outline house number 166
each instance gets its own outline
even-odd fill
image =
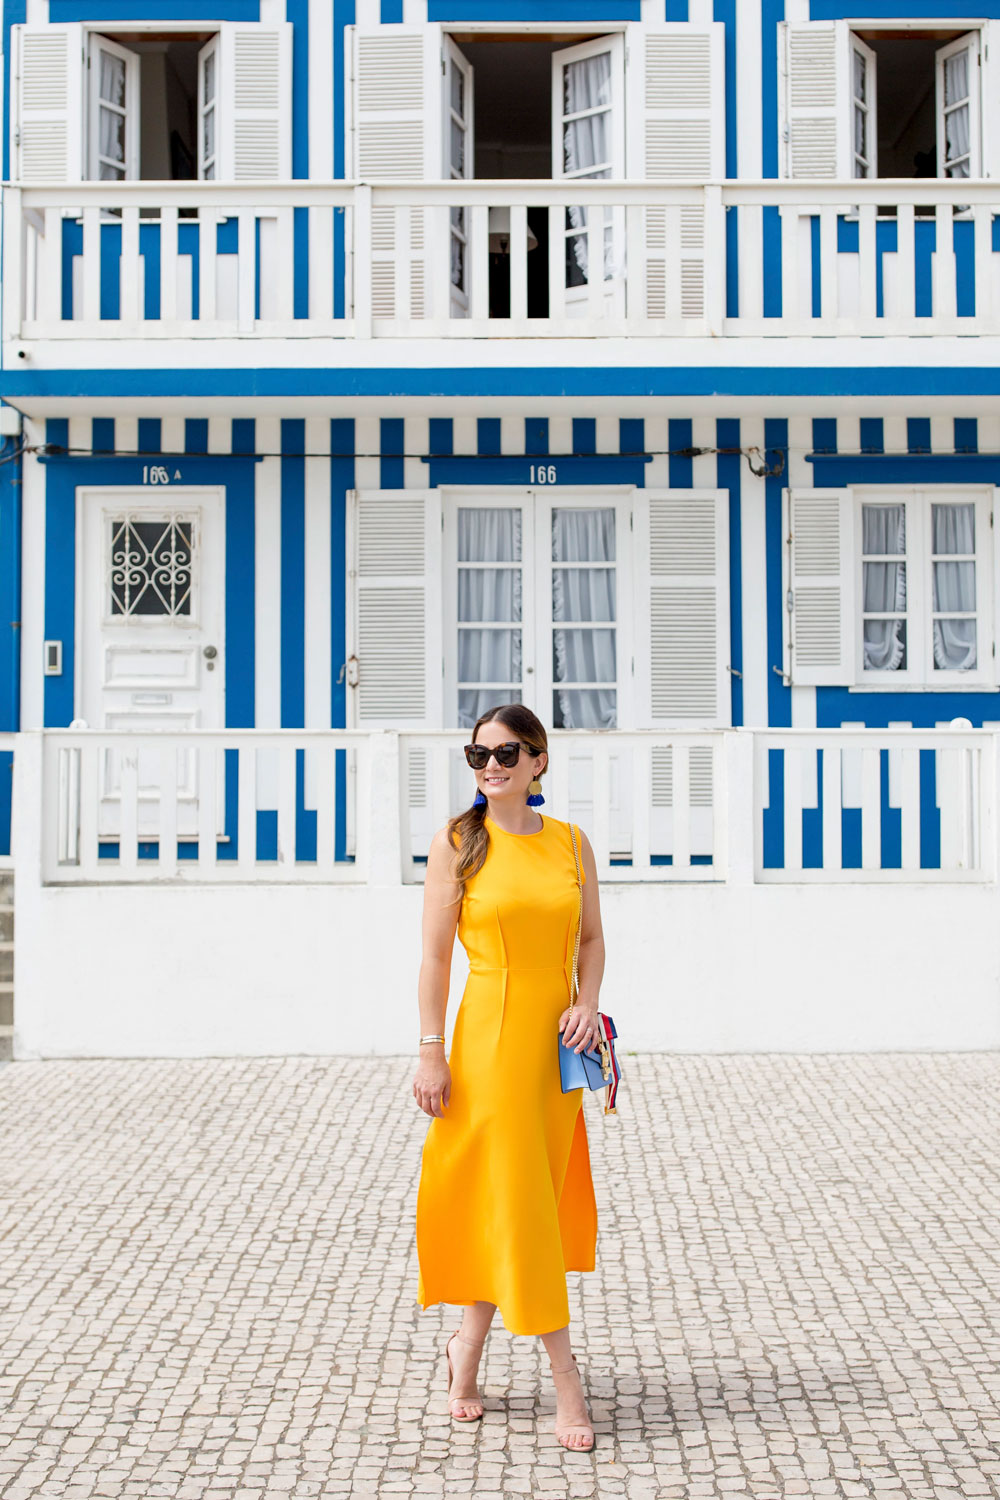
[[[144,465],[142,483],[147,484],[170,484],[170,475],[167,468],[162,465]]]
[[[555,464],[548,465],[530,465],[530,483],[551,484],[557,482],[557,473]]]

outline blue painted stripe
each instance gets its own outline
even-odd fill
[[[547,455],[549,451],[549,426],[547,418],[530,417],[525,419],[525,431],[524,435],[525,453],[531,455]]]
[[[737,70],[738,50],[736,42],[736,0],[714,0],[713,13],[714,21],[723,23],[725,30],[724,55],[725,90],[725,170],[727,178],[734,178],[738,175],[737,158]]]
[[[761,0],[762,55],[761,60],[762,104],[762,173],[765,178],[777,178],[779,173],[778,104],[778,53],[777,26],[784,18],[784,0]]]
[[[429,486],[465,484],[527,485],[538,483],[538,455],[506,455],[480,454],[445,456],[422,459],[428,465]],[[575,485],[605,483],[644,485],[644,465],[650,461],[648,457],[628,457],[617,454],[591,455],[540,455],[549,459],[545,469],[555,469],[555,478],[547,481],[550,485]]]
[[[0,729],[17,730],[20,726],[19,704],[20,698],[21,542],[22,460],[11,458],[19,443],[18,437],[5,438],[0,445],[0,458],[5,460],[0,467],[0,622],[2,629],[0,640]],[[9,800],[10,784],[4,760],[0,760],[0,798]]]
[[[454,450],[453,418],[430,418],[429,423],[429,455],[452,455]]]
[[[837,418],[814,418],[812,424],[813,444],[814,450],[818,453],[837,453]]]
[[[100,7],[101,21],[192,20],[209,23],[222,20],[256,22],[260,19],[259,0],[109,0]],[[94,7],[90,0],[49,0],[49,22],[92,21],[95,14]]]
[[[737,452],[719,453],[717,457],[717,486],[729,492],[729,555],[730,559],[729,582],[730,606],[730,663],[734,670],[731,676],[731,709],[733,726],[743,725],[743,682],[736,674],[743,670],[742,639],[741,503],[741,454]],[[718,419],[716,426],[716,442],[720,449],[738,449],[740,445],[740,423],[738,419]]]
[[[888,728],[891,723],[908,722],[917,728],[934,728],[938,722],[960,716],[967,716],[975,727],[982,727],[983,718],[992,720],[999,717],[996,701],[1000,688],[979,689],[968,693],[918,692],[853,693],[846,687],[827,686],[816,688],[817,728],[837,728],[844,722],[863,720],[867,728]]]
[[[207,454],[208,448],[208,420],[204,418],[185,419],[185,454]]]
[[[428,0],[428,22],[441,22],[493,20],[502,21],[567,21],[571,22],[597,20],[612,21],[641,20],[641,0]]]
[[[863,8],[864,18],[881,19],[946,19],[952,17],[963,20],[972,14],[977,18],[1000,18],[1000,7],[995,0],[983,0],[972,8],[958,0],[874,0],[874,3],[866,3]],[[851,5],[842,0],[810,0],[810,20],[853,19],[860,13],[857,5]]]
[[[978,418],[961,418],[955,417],[954,422],[954,444],[956,452],[963,453],[978,453]]]
[[[928,455],[931,451],[931,426],[929,418],[907,418],[907,443],[908,451],[915,454],[924,453]]]
[[[12,97],[11,88],[12,25],[26,23],[26,0],[4,0],[3,21],[3,99],[8,102],[5,114],[3,137],[3,173],[5,182],[12,178],[11,163],[11,132],[13,128],[13,111],[8,104]]]
[[[46,460],[44,589],[44,639],[62,641],[62,675],[43,677],[43,727],[67,727],[74,717],[75,574],[76,522],[76,486],[82,465],[80,460]],[[46,425],[46,441],[68,446],[68,421],[50,419]]]
[[[403,19],[403,5],[402,0],[381,0],[381,10],[380,19],[382,24],[401,24]]]
[[[480,418],[477,422],[477,453],[482,456],[487,455],[499,455],[501,451],[501,424],[499,418]]]
[[[346,495],[355,486],[355,424],[351,419],[332,419],[330,424],[331,474],[331,659],[332,669],[331,722],[334,727],[347,727],[347,688],[344,672],[346,657],[346,584],[348,562],[346,554]],[[346,859],[347,795],[346,751],[338,750],[335,757],[335,859]]]
[[[767,625],[768,722],[770,727],[788,727],[791,723],[791,691],[779,674],[771,670],[772,666],[783,667],[782,606],[782,532],[781,527],[782,491],[788,482],[787,463],[788,425],[785,419],[766,419],[765,424],[765,450],[768,464],[774,467],[778,458],[784,458],[784,472],[768,475],[765,481],[765,521]],[[772,807],[779,805],[775,800],[775,789],[772,782]]]
[[[884,452],[884,430],[882,418],[870,418],[861,417],[859,424],[859,436],[861,453],[872,454]]]
[[[665,21],[670,22],[687,22],[689,18],[689,9],[688,0],[665,0]]]
[[[137,444],[140,453],[160,453],[162,449],[162,427],[161,420],[157,418],[139,418]]]
[[[303,419],[283,419],[281,423],[280,613],[280,720],[282,727],[304,727],[305,586],[305,424]]]
[[[405,460],[403,456],[405,448],[405,423],[403,418],[385,418],[380,421],[380,486],[385,489],[404,488]]]
[[[92,423],[91,450],[94,454],[103,453],[113,453],[116,445],[115,418],[93,418]]]
[[[815,483],[821,487],[868,483],[901,483],[968,482],[983,481],[1000,484],[1000,454],[979,454],[939,453],[918,455],[807,455],[807,460],[813,464]]]
[[[619,420],[619,449],[621,454],[645,459],[645,420],[641,418],[624,418]]]
[[[668,462],[669,484],[671,488],[691,488],[693,480],[693,462],[691,457],[682,456],[677,450],[687,449],[692,446],[692,421],[688,419],[670,419],[668,425],[668,447],[670,451]]]
[[[592,454],[596,452],[596,418],[573,418],[572,423],[572,445],[574,454]]]
[[[717,395],[724,396],[994,396],[1000,394],[1000,366],[734,367],[661,366],[628,368],[577,367],[531,367],[459,369],[394,368],[380,370],[317,368],[166,369],[94,369],[38,371],[7,370],[0,372],[0,397],[21,407],[33,398],[134,398],[138,389],[146,398],[349,396],[494,396],[549,397],[589,395],[648,397]]]

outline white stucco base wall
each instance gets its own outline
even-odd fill
[[[418,1033],[417,989],[423,892],[421,887],[45,887],[20,879],[16,888],[15,1059],[50,1057],[415,1053]],[[1000,889],[996,886],[632,886],[607,884],[601,890],[607,959],[600,1006],[616,1019],[626,1063],[628,1051],[735,1052],[745,1051],[962,1050],[1000,1047]],[[467,969],[464,952],[456,940],[446,1032],[450,1036]]]

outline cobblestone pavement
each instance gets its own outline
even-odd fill
[[[443,1339],[459,1320],[455,1307],[418,1310],[413,1222],[420,1149],[429,1122],[411,1098],[412,1058],[355,1060],[323,1059],[56,1061],[0,1067],[3,1196],[0,1253],[0,1494],[7,1500],[39,1496],[235,1497],[385,1495],[745,1497],[971,1497],[1000,1495],[1000,1053],[625,1057],[619,1115],[604,1117],[598,1095],[585,1100],[600,1215],[597,1272],[569,1276],[572,1328],[598,1437],[592,1454],[561,1450],[552,1432],[553,1395],[540,1339],[510,1336],[497,1317],[482,1365],[485,1421],[461,1428],[447,1417]]]

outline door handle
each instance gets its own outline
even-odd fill
[[[207,660],[214,660],[217,656],[217,648],[213,645],[208,645],[203,650],[203,654]]]

